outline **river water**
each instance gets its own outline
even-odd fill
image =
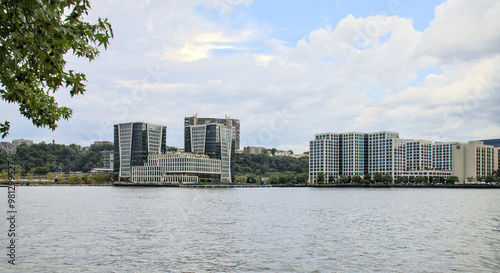
[[[114,187],[55,187],[17,187],[16,206],[16,265],[7,264],[8,220],[0,220],[0,248],[4,249],[0,263],[0,272],[377,272],[500,272],[500,189],[376,189],[354,188],[345,189],[329,188],[241,188],[219,189]],[[7,188],[0,190],[0,204],[7,213]]]

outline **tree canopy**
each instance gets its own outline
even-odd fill
[[[0,152],[0,171],[7,171],[7,158],[10,158],[17,166],[19,170],[23,174],[30,172],[37,174],[46,174],[49,172],[66,172],[75,171],[88,172],[94,168],[102,167],[103,161],[103,155],[101,152],[105,150],[113,150],[113,145],[91,145],[90,149],[86,151],[82,151],[79,146],[72,144],[67,146],[59,144],[49,144],[42,143],[38,144],[28,145],[23,144],[19,145],[16,150],[16,154],[12,155],[8,155],[4,152]]]
[[[68,88],[71,96],[85,93],[85,74],[65,69],[66,62],[63,56],[70,51],[76,56],[87,58],[90,62],[98,56],[101,44],[106,49],[113,34],[111,26],[106,19],[100,19],[94,24],[84,21],[83,16],[87,15],[91,7],[89,0],[18,0],[16,1],[0,1],[1,10],[0,15],[0,96],[5,102],[18,104],[20,113],[30,120],[37,127],[48,127],[54,131],[57,126],[57,122],[62,119],[69,119],[72,114],[72,109],[58,105],[53,96],[54,92],[61,88]],[[7,135],[10,127],[9,120],[0,124],[0,132],[3,138]]]

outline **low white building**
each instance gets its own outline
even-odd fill
[[[136,183],[147,183],[151,182],[164,183],[198,183],[201,178],[210,181],[218,182],[221,178],[221,160],[208,158],[210,157],[202,154],[182,153],[166,153],[168,154],[153,155],[149,155],[147,162],[144,166],[136,166],[132,168],[131,182]]]

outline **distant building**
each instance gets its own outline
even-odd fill
[[[147,161],[149,155],[155,155],[164,154],[166,151],[166,126],[153,124],[142,122],[131,122],[114,125],[114,164],[114,174],[116,179],[121,180],[121,179],[128,180],[131,176],[131,171],[133,166],[143,166]]]
[[[211,159],[216,159],[221,160],[221,182],[232,182],[233,176],[235,175],[234,171],[235,163],[235,154],[236,128],[220,124],[206,124],[202,125],[189,125],[185,126],[184,139],[184,148],[185,152],[195,153],[208,155]]]
[[[285,156],[289,156],[293,154],[291,151],[270,149],[267,149],[267,155],[274,156],[282,157]]]
[[[290,157],[299,158],[305,157],[309,157],[309,154],[304,153],[302,154],[294,154],[290,155]]]
[[[34,144],[33,141],[34,140],[18,139],[13,139],[11,143],[7,142],[1,142],[0,145],[0,150],[2,150],[6,152],[8,154],[15,154],[18,146],[22,144],[28,145],[29,146]]]
[[[111,141],[94,141],[93,145],[112,145],[115,144]]]
[[[495,147],[498,148],[500,147],[500,139],[489,139],[487,140],[479,140],[482,142],[486,145],[490,145]]]
[[[265,148],[263,147],[259,147],[247,146],[246,148],[245,146],[243,152],[249,154],[262,154],[264,152]]]
[[[197,114],[196,114],[191,117],[185,117],[184,127],[196,125],[213,124],[220,124],[235,128],[235,149],[238,150],[240,149],[240,121],[237,119],[232,119],[228,116],[226,114],[225,118],[198,118]]]
[[[6,152],[8,154],[15,154],[16,150],[16,148],[12,143],[8,142],[1,142],[0,145],[0,150]]]
[[[114,167],[113,161],[114,157],[114,151],[112,150],[104,150],[106,151],[102,151],[103,157],[103,168],[106,169],[113,169]]]
[[[22,144],[24,144],[29,145],[27,146],[33,145],[33,140],[19,139],[13,139],[12,142],[12,144],[16,147]]]
[[[132,174],[131,181],[135,183],[153,182],[156,183],[198,183],[200,179],[209,182],[220,182],[222,178],[221,164],[221,160],[211,158],[207,155],[200,154],[180,153],[166,153],[168,154],[153,155],[149,155],[147,162],[144,166],[136,166],[132,167]]]
[[[470,141],[467,143],[460,143],[454,146],[452,157],[453,155],[452,175],[458,177],[463,184],[465,180],[475,180],[479,177],[484,177],[494,172],[499,166],[498,159],[500,149],[490,145],[486,145],[481,141]]]
[[[240,164],[244,163],[245,160],[244,155],[242,150],[236,150],[235,153],[235,164]]]

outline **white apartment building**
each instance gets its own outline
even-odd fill
[[[371,133],[350,132],[344,133],[323,133],[315,135],[315,140],[310,141],[309,183],[317,183],[317,173],[322,172],[325,176],[325,182],[328,182],[328,177],[333,176],[336,182],[340,175],[352,176],[356,175],[363,176],[367,173],[373,177],[374,173],[389,174],[395,179],[399,177],[406,177],[425,176],[432,177],[436,176],[446,178],[452,175],[452,169],[456,170],[453,175],[460,176],[462,181],[467,177],[483,177],[500,167],[498,161],[500,149],[492,146],[485,145],[481,142],[469,142],[476,148],[465,148],[475,152],[461,156],[464,158],[456,160],[455,148],[466,143],[459,142],[433,143],[429,140],[422,140],[400,139],[397,132],[384,131]],[[462,174],[457,170],[465,170]]]
[[[367,152],[368,139],[366,133],[354,132],[340,134],[341,138],[342,172],[343,175],[348,176],[352,176],[357,175],[363,177],[365,173],[368,162],[367,161],[366,150]]]
[[[480,177],[484,177],[492,173],[498,169],[499,163],[498,164],[499,156],[499,149],[489,145],[484,145],[482,141],[470,141],[467,143],[460,143],[455,145],[452,154],[452,175],[459,177],[461,183],[464,183],[466,179],[469,180],[474,180]]]
[[[315,140],[310,141],[309,166],[309,179],[310,183],[317,183],[317,175],[320,171],[325,174],[325,182],[328,181],[329,176],[333,176],[335,180],[339,178],[340,172],[340,134],[334,133],[315,134]]]
[[[406,166],[407,170],[427,170],[432,168],[432,142],[429,140],[407,140],[406,147]]]
[[[368,133],[368,171],[372,176],[377,172],[384,174],[388,173],[394,177],[394,151],[397,146],[398,142],[397,140],[395,143],[394,139],[399,139],[399,133],[386,131],[380,132]]]
[[[436,170],[451,171],[452,169],[452,160],[453,148],[458,144],[466,144],[462,142],[437,142],[432,144],[432,168]]]

